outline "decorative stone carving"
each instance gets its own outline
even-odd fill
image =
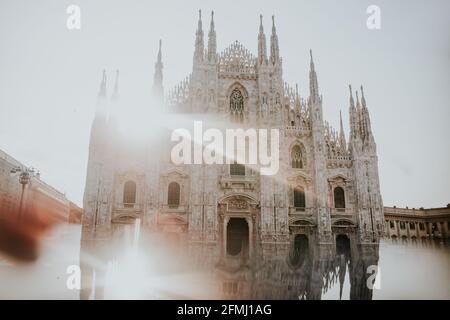
[[[229,201],[228,206],[228,210],[247,210],[248,208],[248,204],[246,200],[242,199],[233,199]]]

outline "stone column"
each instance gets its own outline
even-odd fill
[[[427,222],[426,225],[426,231],[429,236],[427,237],[431,238],[431,227],[430,222]]]
[[[222,256],[225,257],[226,257],[226,253],[227,237],[227,226],[230,218],[228,216],[224,216],[223,227],[223,244],[222,249],[223,251]]]
[[[390,220],[388,220],[387,223],[387,236],[390,238],[391,237],[391,233]]]
[[[249,258],[251,259],[253,256],[253,227],[252,218],[250,217],[246,217],[245,219],[248,225],[249,231]]]
[[[448,238],[449,234],[449,230],[450,231],[448,227],[449,227],[449,222],[441,222],[444,224],[443,227],[444,235],[443,233],[443,238]]]
[[[437,228],[438,231],[440,236],[441,236],[442,239],[443,236],[443,231],[442,227],[443,227],[441,222],[436,222]]]
[[[410,223],[408,220],[406,223],[406,226],[407,236],[409,240],[411,238],[410,231]]]
[[[399,224],[400,226],[400,221],[398,220],[395,221],[397,233],[397,238],[401,237],[400,236],[400,228]]]

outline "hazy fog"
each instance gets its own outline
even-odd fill
[[[450,202],[449,102],[450,98],[450,1],[259,1],[133,1],[88,0],[57,1],[1,0],[0,5],[0,147],[19,160],[40,170],[45,181],[65,192],[71,200],[81,205],[86,171],[89,131],[95,108],[95,102],[103,68],[107,68],[110,94],[115,69],[121,69],[120,95],[134,100],[147,96],[151,87],[158,40],[163,39],[164,84],[167,91],[191,71],[198,8],[203,9],[204,32],[207,38],[211,8],[215,10],[215,21],[219,51],[237,39],[253,52],[257,52],[257,37],[260,13],[264,14],[264,28],[269,39],[271,29],[270,16],[275,13],[285,80],[292,85],[298,82],[303,96],[308,90],[309,49],[312,48],[318,73],[320,90],[324,97],[324,116],[337,128],[339,109],[343,110],[345,125],[348,131],[348,82],[355,87],[363,83],[378,149],[381,187],[385,204],[414,207],[443,206]],[[81,30],[68,30],[66,26],[66,9],[71,3],[81,7]],[[366,7],[376,3],[381,9],[381,30],[368,30],[366,26]]]

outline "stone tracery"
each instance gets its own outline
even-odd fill
[[[240,122],[244,121],[244,98],[240,90],[236,88],[231,92],[230,101],[230,110],[231,116],[233,121]]]

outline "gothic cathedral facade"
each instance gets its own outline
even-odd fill
[[[217,261],[229,257],[263,257],[287,252],[303,239],[318,245],[335,245],[338,235],[346,235],[354,245],[377,243],[384,229],[383,206],[379,183],[377,151],[363,89],[354,97],[350,86],[349,110],[350,130],[347,141],[341,117],[339,130],[335,130],[324,120],[321,97],[314,61],[311,53],[308,96],[301,97],[297,87],[291,87],[283,82],[283,61],[280,55],[277,31],[273,19],[269,46],[266,46],[266,37],[261,19],[258,37],[258,52],[256,57],[237,41],[219,53],[217,47],[213,14],[206,43],[200,14],[196,35],[192,73],[163,98],[163,67],[160,47],[155,68],[153,94],[164,103],[164,110],[171,116],[188,114],[193,118],[202,119],[202,115],[213,115],[239,124],[244,128],[277,128],[280,133],[279,172],[274,176],[262,176],[258,171],[240,164],[190,165],[175,165],[169,159],[170,150],[165,142],[161,143],[159,153],[125,143],[116,129],[117,121],[110,113],[118,99],[117,79],[111,99],[107,97],[106,78],[104,73],[100,89],[96,114],[91,129],[87,175],[84,198],[83,240],[113,237],[122,227],[139,221],[141,228],[166,236],[191,252],[208,249],[210,259]]]

